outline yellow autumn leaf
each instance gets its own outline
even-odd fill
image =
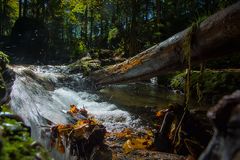
[[[134,150],[141,149],[146,149],[153,143],[152,139],[147,138],[148,136],[145,137],[132,139],[127,140],[123,145],[124,153],[128,153]]]
[[[161,110],[156,113],[156,117],[158,117],[159,118],[164,116],[165,114],[164,110]]]

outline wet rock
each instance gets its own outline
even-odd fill
[[[89,75],[90,72],[101,69],[101,67],[108,65],[111,65],[122,62],[127,59],[122,57],[122,54],[114,53],[114,51],[105,49],[102,49],[98,51],[92,51],[91,55],[86,56],[69,65],[70,73],[74,73],[83,72],[83,73],[85,76]]]
[[[53,82],[49,79],[45,77],[40,76],[36,74],[31,70],[26,69],[26,70],[23,71],[23,74],[27,76],[25,77],[29,77],[33,79],[32,80],[36,81],[40,84],[47,90],[52,91],[54,90],[54,86]],[[32,83],[31,81],[30,83]]]
[[[13,119],[19,122],[23,122],[22,118],[19,116],[18,115],[7,112],[0,112],[0,118],[6,118]]]
[[[31,147],[36,148],[43,146],[38,142],[36,141],[33,141],[30,145]]]
[[[39,153],[36,153],[35,158],[34,160],[43,160],[43,156],[42,158],[41,153],[37,152]]]
[[[4,82],[2,82],[4,86],[4,90],[2,90],[3,97],[1,94],[0,105],[0,106],[4,104],[5,103],[6,103],[10,100],[10,96],[9,98],[12,88],[12,86],[14,82],[15,78],[15,74],[11,69],[7,67],[5,70],[3,70],[0,77],[2,77],[2,81]]]

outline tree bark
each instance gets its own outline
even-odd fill
[[[85,13],[84,18],[84,39],[86,43],[87,47],[89,43],[88,42],[88,6],[87,4],[85,11],[84,15]]]
[[[185,66],[183,62],[185,58],[184,53],[183,43],[189,35],[190,27],[183,31],[178,33],[166,40],[127,60],[123,62],[92,73],[90,76],[97,84],[102,85],[107,84],[127,82],[136,81],[143,79],[147,79],[171,71],[176,70],[183,69]],[[198,63],[203,61],[207,59],[214,58],[221,56],[227,55],[238,52],[239,55],[240,47],[240,2],[237,3],[211,16],[201,23],[198,27],[194,32],[192,36],[191,49],[191,54],[192,62]]]
[[[24,0],[23,9],[23,17],[26,17],[28,8],[28,4],[27,0]]]
[[[3,33],[2,32],[3,25],[2,22],[3,24],[2,18],[3,20],[3,4],[2,0],[0,0],[0,20],[1,18],[0,25],[0,37]]]
[[[158,28],[160,24],[161,14],[161,7],[160,0],[156,0],[156,10],[157,24],[156,22],[157,26]]]
[[[132,11],[131,20],[130,38],[129,47],[129,57],[137,54],[138,43],[137,42],[137,34],[138,30],[137,29],[137,24],[138,26],[137,22],[138,6],[139,8],[138,1],[136,0],[131,0]]]
[[[19,19],[22,15],[22,2],[23,1],[19,0]]]

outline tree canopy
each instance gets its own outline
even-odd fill
[[[48,31],[48,46],[46,46],[49,52],[56,52],[61,51],[73,58],[78,57],[91,49],[97,49],[106,48],[114,50],[117,52],[123,52],[126,57],[132,56],[149,47],[165,39],[183,29],[189,25],[194,21],[200,21],[215,12],[237,1],[238,0],[197,0],[193,1],[189,0],[131,0],[127,1],[111,0],[23,0],[0,0],[0,36],[7,36],[11,34],[11,29],[17,19],[25,17],[32,18],[39,21],[45,25]]]

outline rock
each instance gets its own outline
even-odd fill
[[[100,146],[94,148],[93,152],[90,158],[92,160],[112,160],[112,151],[108,146],[104,145],[100,147]]]
[[[90,72],[97,70],[101,68],[101,62],[97,59],[93,59],[90,57],[84,57],[79,60],[69,65],[69,67],[70,71],[68,72],[72,73],[83,72],[83,73],[86,77]]]
[[[38,152],[37,154],[36,152],[35,159],[33,160],[44,160],[44,158],[42,156],[40,152]]]
[[[0,72],[1,76],[0,77],[2,77],[2,82],[0,82],[1,83],[3,83],[4,87],[1,92],[2,92],[1,95],[2,93],[0,101],[0,106],[3,105],[3,104],[8,102],[10,98],[9,96],[11,92],[11,89],[15,79],[15,74],[10,68],[6,68],[1,74]]]
[[[100,60],[103,59],[107,59],[113,56],[114,52],[111,50],[105,49],[101,49],[100,51],[99,49],[98,56]]]
[[[29,145],[34,148],[41,147],[42,146],[39,142],[35,141],[34,141]]]
[[[6,93],[6,88],[2,74],[6,68],[6,65],[9,63],[8,56],[1,51],[0,52],[0,97],[4,97],[4,96]]]
[[[46,90],[53,91],[54,89],[54,85],[51,80],[46,77],[43,77],[36,74],[31,70],[27,70],[27,69],[23,71],[23,74],[27,76],[25,77],[30,77],[34,80],[36,81],[43,86]]]

